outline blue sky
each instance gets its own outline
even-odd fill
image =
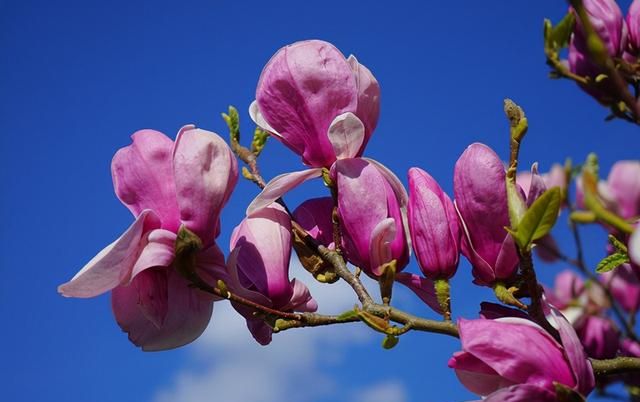
[[[319,38],[332,42],[346,54],[352,53],[375,74],[382,87],[382,116],[366,153],[390,167],[406,182],[406,170],[415,165],[428,170],[450,193],[453,164],[469,143],[484,141],[506,159],[508,127],[502,112],[502,99],[509,96],[524,107],[531,125],[521,160],[526,166],[537,159],[542,171],[568,156],[581,161],[590,150],[599,152],[604,173],[618,159],[638,159],[638,130],[623,122],[604,123],[605,111],[568,82],[548,80],[541,44],[543,17],[561,18],[566,6],[560,1],[429,2],[398,0],[393,2],[209,1],[60,1],[0,0],[0,176],[4,185],[0,200],[0,290],[2,399],[9,401],[262,401],[323,401],[378,402],[448,401],[472,399],[445,364],[458,345],[456,340],[423,333],[407,334],[393,351],[382,350],[380,337],[355,326],[279,334],[268,349],[253,344],[248,333],[226,306],[216,306],[211,326],[200,340],[180,350],[145,354],[130,344],[113,320],[108,294],[91,300],[63,299],[55,290],[132,222],[131,215],[113,195],[109,166],[114,151],[129,144],[129,135],[140,128],[154,128],[172,136],[186,122],[227,135],[219,115],[231,103],[240,109],[246,133],[251,127],[247,113],[262,66],[279,47],[301,39]],[[453,282],[453,314],[475,317],[480,300],[494,300],[489,291],[471,285],[468,263],[463,262]],[[220,244],[226,248],[230,234],[256,190],[250,183],[241,182],[224,212]],[[261,161],[265,177],[301,168],[298,158],[276,142],[270,142]],[[314,285],[322,311],[339,311],[354,305],[348,292]],[[591,263],[603,254],[602,232],[593,229],[586,237]],[[397,303],[424,316],[436,317],[406,292],[398,292]],[[287,200],[292,206],[324,190],[317,182],[293,193]],[[538,267],[539,276],[549,283],[561,265]],[[558,228],[559,242],[572,253],[565,229]],[[418,272],[414,261],[408,269]]]

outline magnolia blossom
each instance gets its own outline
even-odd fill
[[[317,304],[311,296],[307,287],[297,279],[289,280],[289,265],[291,253],[291,222],[289,216],[279,204],[273,204],[244,219],[235,229],[231,237],[230,246],[232,253],[229,264],[232,271],[231,285],[232,291],[259,304],[283,311],[291,311],[312,312],[317,310]],[[253,310],[245,306],[234,303],[234,308],[246,318],[248,327],[254,338],[262,345],[271,343],[272,329],[262,318],[255,316]]]
[[[237,167],[235,158],[226,143],[217,134],[186,125],[179,132],[175,143],[161,132],[150,130],[139,131],[132,135],[133,144],[119,150],[112,160],[112,172],[115,191],[118,197],[136,218],[133,224],[117,239],[99,253],[68,282],[59,287],[59,292],[68,297],[93,297],[111,290],[113,311],[117,322],[132,342],[146,350],[158,350],[174,348],[191,342],[201,334],[210,320],[213,304],[212,297],[192,287],[174,268],[176,236],[180,227],[184,226],[200,238],[202,246],[195,259],[194,271],[205,280],[224,274],[224,256],[215,242],[220,229],[219,216],[237,181]]]
[[[400,196],[389,181],[384,171],[376,164],[362,158],[351,158],[338,161],[335,165],[335,178],[338,196],[338,209],[347,259],[371,276],[376,277],[381,274],[381,266],[396,259],[396,268],[398,272],[408,264],[409,250],[406,237],[403,212],[407,197],[403,187]]]
[[[408,219],[413,248],[419,265],[424,275],[431,279],[448,279],[455,274],[459,261],[461,228],[453,202],[428,173],[418,168],[411,168],[408,173],[409,185]]]
[[[354,56],[344,57],[342,53],[330,43],[318,40],[306,40],[283,47],[275,54],[263,69],[256,91],[256,101],[252,104],[250,113],[254,121],[303,158],[304,163],[313,167],[330,167],[337,158],[361,155],[377,123],[379,112],[380,88],[375,78],[367,68],[359,63]]]
[[[598,189],[599,194],[611,209],[625,219],[632,219],[640,216],[640,161],[634,160],[623,160],[615,163],[612,167],[606,181],[599,184]]]
[[[471,145],[465,150],[456,163],[454,173],[454,186],[455,204],[460,216],[463,226],[462,252],[473,266],[473,275],[477,284],[491,286],[500,281],[508,281],[513,278],[519,261],[514,241],[504,228],[510,226],[505,181],[505,168],[498,156],[487,145],[476,143]]]
[[[625,58],[629,61],[636,62],[640,56],[640,0],[634,0],[630,6],[626,18],[626,22],[628,30],[628,34],[627,53],[625,53]]]
[[[604,44],[608,53],[612,57],[620,57],[626,46],[627,31],[622,12],[615,0],[585,0],[583,5],[594,29]],[[585,33],[579,18],[577,18],[575,28],[570,41],[568,56],[569,70],[578,75],[594,78],[603,72],[600,66],[591,61]],[[587,92],[606,105],[614,100],[607,93],[612,89],[612,85],[605,80],[598,89],[582,86]]]
[[[464,386],[471,391],[482,396],[489,396],[484,400],[521,402],[530,401],[555,401],[555,383],[559,383],[586,396],[593,389],[595,381],[592,370],[574,330],[563,317],[554,311],[551,316],[558,327],[562,343],[559,343],[542,328],[528,319],[513,317],[498,318],[494,320],[487,319],[467,320],[461,319],[458,323],[463,351],[454,354],[449,363]]]
[[[620,305],[624,309],[628,312],[633,313],[639,312],[640,304],[640,266],[629,264],[623,264],[612,271],[602,274],[600,277],[601,282],[608,286],[615,299]]]

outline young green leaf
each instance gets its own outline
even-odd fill
[[[397,345],[399,341],[399,338],[395,336],[391,335],[387,335],[383,340],[382,344],[383,348],[388,350],[391,349]]]
[[[598,263],[596,270],[597,273],[603,273],[608,272],[612,270],[625,263],[629,263],[629,258],[626,253],[616,252],[606,257]]]
[[[559,187],[554,187],[544,192],[539,198],[537,198],[526,212],[515,231],[511,231],[515,241],[522,250],[528,250],[533,242],[543,237],[551,230],[557,219],[562,197],[561,191]]]

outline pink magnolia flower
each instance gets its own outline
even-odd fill
[[[640,161],[624,160],[615,163],[610,170],[607,181],[599,185],[598,190],[601,197],[605,199],[612,209],[624,219],[630,219],[640,216]]]
[[[409,253],[402,210],[406,204],[407,195],[401,184],[399,189],[388,180],[387,172],[371,161],[361,158],[340,159],[336,164],[334,173],[338,192],[338,210],[347,259],[372,277],[379,277],[381,265],[396,259],[398,272],[408,264]]]
[[[510,396],[512,401],[555,400],[555,382],[575,390],[583,395],[587,395],[593,389],[595,382],[592,370],[574,330],[568,322],[556,312],[552,312],[553,319],[558,327],[562,344],[559,343],[542,328],[528,319],[509,317],[495,319],[459,320],[460,337],[463,351],[454,354],[449,363],[464,386],[471,391],[482,396],[488,396],[487,400],[500,401],[499,396]]]
[[[622,12],[615,0],[589,0],[583,2],[584,7],[595,30],[604,44],[610,56],[615,57],[620,57],[626,46],[627,29],[623,17]],[[602,69],[590,60],[586,37],[581,22],[577,18],[575,28],[570,41],[568,56],[569,69],[576,74],[593,78],[602,73]],[[613,86],[605,81],[598,89],[582,86],[583,89],[602,103],[607,104],[614,100],[609,93]]]
[[[375,78],[367,68],[359,63],[353,55],[346,59],[331,43],[318,40],[306,40],[283,47],[275,54],[263,69],[256,91],[256,101],[252,104],[250,113],[254,121],[302,157],[304,163],[313,167],[330,167],[337,158],[361,155],[377,123],[379,112],[380,88]]]
[[[455,273],[459,262],[461,227],[452,201],[433,178],[426,172],[418,168],[413,168],[408,171],[409,187],[408,220],[412,243],[419,265],[424,275],[432,280],[439,279],[450,279]]]
[[[226,203],[237,181],[237,167],[235,158],[226,143],[216,134],[188,125],[180,130],[175,143],[163,134],[152,130],[139,131],[132,135],[133,144],[119,150],[112,160],[112,175],[117,196],[136,218],[133,224],[116,240],[100,252],[69,281],[59,287],[59,292],[68,297],[92,297],[111,290],[114,315],[121,328],[128,333],[130,341],[146,350],[158,350],[174,348],[191,342],[201,334],[210,320],[213,301],[212,297],[190,287],[188,282],[173,268],[176,235],[181,225],[194,232],[202,241],[202,250],[197,254],[195,271],[204,278],[210,278],[224,271],[224,256],[214,241],[220,230],[219,218],[221,210]]]
[[[454,173],[454,186],[455,204],[459,213],[463,227],[462,253],[472,264],[475,283],[487,286],[491,286],[500,281],[508,281],[515,275],[519,260],[514,241],[504,228],[510,226],[507,202],[504,165],[494,151],[484,144],[474,143],[466,149],[456,163]]]
[[[624,264],[613,271],[610,271],[601,275],[600,279],[602,283],[608,286],[615,299],[620,305],[624,309],[628,312],[638,312],[640,305],[640,267],[629,264]]]
[[[229,265],[234,277],[230,282],[233,291],[257,303],[282,311],[293,311],[312,312],[317,310],[317,303],[311,296],[307,287],[297,279],[289,280],[289,266],[291,251],[291,222],[289,216],[279,204],[273,204],[244,219],[234,230],[230,243],[232,254]],[[257,342],[265,346],[271,342],[272,330],[264,320],[256,316],[250,308],[234,303],[234,308],[246,318],[248,328]]]
[[[618,350],[619,338],[619,332],[613,323],[609,318],[595,315],[583,315],[574,325],[578,336],[588,356],[597,359],[607,359],[615,357]]]
[[[640,0],[634,0],[630,6],[626,18],[626,22],[628,30],[628,43],[627,45],[628,59],[633,62],[637,60],[640,55]]]

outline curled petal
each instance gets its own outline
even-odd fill
[[[355,75],[358,92],[358,102],[356,114],[360,120],[364,123],[365,129],[365,137],[361,148],[359,154],[363,152],[364,148],[377,124],[380,110],[380,87],[378,82],[368,68],[358,62],[354,55],[350,55],[347,60]]]
[[[149,210],[143,210],[131,226],[115,241],[105,248],[82,268],[69,282],[59,286],[58,291],[63,295],[69,297],[79,297],[86,298],[98,295],[114,288],[120,284],[128,281],[131,276],[134,265],[145,245],[146,233],[160,227],[160,220],[154,212]]]
[[[333,229],[332,216],[334,204],[332,197],[323,197],[306,200],[293,212],[293,217],[296,222],[319,243],[328,247],[333,248],[334,243],[333,238]]]
[[[294,291],[288,304],[281,308],[282,310],[286,311],[290,310],[302,312],[313,312],[317,311],[318,305],[315,299],[313,299],[307,286],[296,278],[291,281],[291,286]]]
[[[221,210],[228,200],[237,182],[237,163],[235,157],[223,139],[214,133],[196,128],[190,125],[181,128],[176,141],[174,155],[174,168],[177,196],[181,220],[188,228],[199,236],[205,245],[211,244],[219,233],[219,218]]]
[[[251,202],[246,211],[246,215],[249,216],[255,212],[268,206],[281,197],[289,191],[303,183],[311,179],[316,178],[321,176],[322,172],[322,168],[315,168],[296,172],[282,174],[274,178],[269,182],[258,196]]]
[[[249,114],[251,118],[257,126],[270,133],[275,135],[277,137],[282,137],[276,130],[272,128],[264,118],[264,117],[260,111],[258,104],[255,99],[250,105],[249,110]]]
[[[172,160],[173,141],[160,132],[152,130],[140,130],[131,136],[133,143],[117,151],[112,160],[111,168],[114,187],[117,196],[136,217],[145,209],[153,210],[157,215],[162,223],[162,228],[176,232],[180,224],[173,173]]]
[[[328,130],[328,137],[334,150],[335,154],[338,159],[353,158],[357,155],[363,144],[365,129],[363,124],[357,116],[350,112],[347,112],[336,117],[332,122]]]
[[[454,369],[459,380],[468,390],[479,395],[488,395],[501,388],[510,386],[514,384],[513,382],[500,376],[496,371],[470,353],[464,352],[456,352],[452,358],[448,361],[448,366]]]
[[[132,270],[131,279],[144,270],[153,267],[169,267],[175,256],[175,242],[177,235],[173,232],[162,229],[156,229],[148,233],[147,243],[137,260]]]
[[[373,274],[377,276],[381,274],[379,270],[382,265],[389,262],[393,259],[392,256],[391,244],[396,236],[396,221],[392,218],[387,218],[378,223],[373,230],[371,234],[371,239],[369,247],[369,257]]]

